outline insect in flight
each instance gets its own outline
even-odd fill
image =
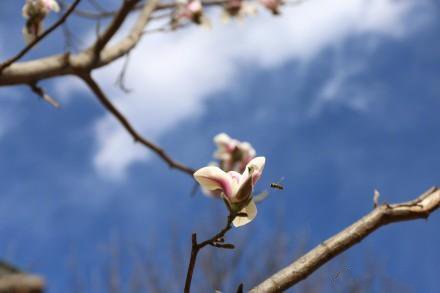
[[[270,186],[271,188],[280,190],[284,190],[284,186],[280,184],[284,179],[284,177],[283,177],[276,183],[271,183]]]

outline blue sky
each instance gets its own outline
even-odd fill
[[[381,190],[381,201],[392,202],[407,200],[440,182],[440,139],[438,110],[440,106],[440,29],[438,6],[429,1],[356,1],[344,4],[328,1],[315,1],[288,8],[281,18],[273,18],[264,13],[243,23],[222,24],[215,22],[212,31],[195,28],[173,34],[147,36],[133,55],[126,84],[134,90],[127,96],[113,85],[121,63],[99,71],[96,76],[108,93],[146,137],[154,139],[175,158],[196,168],[209,162],[214,148],[212,137],[223,130],[234,137],[251,142],[259,154],[267,157],[267,163],[260,189],[284,176],[285,192],[275,192],[261,205],[257,219],[244,229],[255,235],[254,248],[264,243],[258,240],[282,220],[285,234],[295,236],[306,234],[311,247],[337,232],[371,210],[373,189]],[[0,236],[0,256],[47,277],[51,293],[68,288],[70,264],[74,258],[84,275],[92,274],[109,256],[104,247],[115,238],[128,246],[168,247],[177,222],[181,244],[186,245],[192,230],[206,230],[221,203],[202,196],[189,197],[193,182],[187,176],[168,169],[163,162],[131,140],[78,81],[68,78],[59,78],[41,83],[64,105],[60,111],[40,102],[26,87],[0,88]],[[371,250],[388,275],[416,292],[439,292],[436,273],[440,270],[439,233],[440,215],[434,214],[429,220],[394,225],[381,229],[346,254],[348,264],[358,267],[362,255]],[[22,47],[19,1],[6,0],[0,3],[0,56],[3,60]],[[28,58],[48,55],[60,49],[59,34],[40,46]],[[77,18],[70,24],[87,43],[93,29],[79,25]],[[5,23],[14,24],[6,31]]]

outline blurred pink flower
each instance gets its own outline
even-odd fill
[[[179,0],[177,3],[177,8],[172,20],[172,25],[175,29],[179,25],[182,20],[188,20],[200,25],[209,26],[209,22],[207,18],[203,15],[203,6],[200,0]]]
[[[43,21],[47,15],[50,11],[59,12],[60,8],[56,0],[27,0],[22,9],[22,13],[23,17],[27,20],[24,28],[23,29],[23,35],[27,43],[29,43],[32,41],[43,32]]]
[[[214,137],[214,141],[217,146],[217,149],[213,157],[220,161],[220,168],[226,171],[232,171],[243,172],[245,168],[247,163],[251,161],[256,155],[255,149],[247,142],[243,142],[233,139],[224,133],[220,133]]]

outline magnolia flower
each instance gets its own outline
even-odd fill
[[[177,9],[173,17],[172,22],[172,27],[176,29],[182,20],[189,20],[195,23],[200,25],[209,26],[209,20],[204,16],[203,11],[203,6],[200,0],[177,0]]]
[[[284,4],[284,1],[282,0],[259,0],[262,5],[269,10],[275,15],[279,15],[280,13],[279,7]]]
[[[225,171],[235,171],[240,172],[244,171],[246,164],[249,162],[255,157],[256,153],[255,149],[247,142],[241,142],[235,139],[230,138],[226,133],[220,133],[214,137],[214,141],[217,146],[217,150],[214,154],[214,158],[218,159],[220,162],[220,167]]]
[[[27,20],[24,28],[23,29],[23,35],[27,43],[31,42],[43,32],[43,21],[47,15],[50,11],[59,12],[60,8],[56,0],[26,0],[26,2],[22,9],[22,13],[23,17]]]
[[[265,163],[265,157],[256,157],[249,162],[242,174],[234,171],[226,172],[215,166],[210,166],[202,168],[194,173],[194,177],[204,189],[209,190],[212,194],[224,199],[226,201],[231,212],[243,214],[235,217],[232,224],[236,227],[244,225],[252,221],[256,217],[257,209],[252,194],[254,186],[261,176]]]

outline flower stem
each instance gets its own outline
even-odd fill
[[[192,234],[192,243],[191,254],[187,272],[184,290],[185,293],[190,293],[190,289],[194,271],[196,263],[197,256],[200,250],[204,248],[205,246],[210,245],[214,247],[220,248],[233,249],[233,246],[226,244],[222,245],[218,245],[219,242],[224,242],[223,238],[228,231],[232,228],[232,222],[236,215],[237,214],[231,213],[228,217],[227,223],[222,230],[212,237],[202,242],[198,243],[197,240],[197,234],[195,233]]]

